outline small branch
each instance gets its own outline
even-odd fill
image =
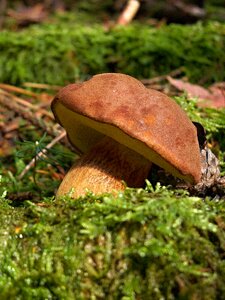
[[[117,23],[119,25],[126,25],[130,23],[135,16],[137,12],[139,9],[140,5],[140,1],[136,0],[129,0],[126,6],[119,17]]]
[[[149,85],[160,82],[160,81],[165,80],[166,80],[168,76],[169,76],[173,77],[178,75],[182,73],[183,72],[183,68],[181,67],[177,69],[176,69],[165,75],[163,75],[155,77],[148,79],[142,79],[141,82],[145,85]]]
[[[10,97],[11,99],[12,100],[13,100],[19,104],[21,104],[23,106],[33,109],[34,107],[34,105],[29,102],[14,95],[9,93],[4,90],[3,91],[0,87],[0,95],[4,95]]]
[[[203,18],[206,14],[205,10],[202,8],[197,6],[197,5],[186,3],[184,1],[178,0],[170,0],[169,2],[176,7],[185,13],[191,16],[197,17],[199,18]]]
[[[36,117],[35,113],[34,113],[30,111],[26,108],[12,100],[15,98],[13,97],[9,94],[8,95],[3,92],[0,90],[0,103],[6,108],[15,112],[20,116],[28,121],[35,126],[41,129],[45,132],[49,134],[51,136],[58,136],[59,133],[61,133],[61,131],[57,130],[54,129],[53,125],[48,125],[41,119]]]
[[[0,83],[0,89],[2,89],[10,92],[14,92],[22,94],[36,98],[38,98],[38,95],[31,91],[23,89],[24,88],[21,88],[7,84]]]
[[[12,102],[16,102],[16,103],[26,107],[34,111],[38,111],[49,118],[53,120],[54,120],[53,116],[47,111],[41,108],[41,110],[38,106],[34,105],[27,101],[21,98],[17,97],[16,96],[9,93],[5,91],[0,89],[0,102],[2,102],[2,104],[7,107],[8,104],[10,106],[10,110],[13,105],[13,103],[11,103],[11,107],[7,102],[8,101],[4,101],[4,96],[10,98]],[[5,105],[4,104],[5,102]]]
[[[42,89],[55,90],[57,91],[61,89],[63,87],[61,86],[53,85],[43,84],[35,83],[27,82],[23,84],[25,87],[29,87],[33,88]]]
[[[45,155],[50,148],[51,148],[57,143],[64,138],[65,138],[66,134],[67,133],[63,130],[61,134],[60,134],[56,137],[47,145],[43,151],[38,153],[30,162],[25,168],[22,172],[18,177],[19,180],[21,180],[28,171],[35,165],[36,161],[40,159],[41,157],[45,156]]]

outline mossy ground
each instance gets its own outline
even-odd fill
[[[224,44],[225,38],[225,25],[221,23],[211,22],[205,25],[201,23],[185,26],[173,24],[156,28],[142,24],[136,24],[125,27],[117,27],[107,30],[101,25],[85,25],[79,22],[74,22],[66,21],[53,24],[47,24],[32,26],[19,32],[2,31],[0,37],[0,81],[15,84],[21,84],[27,81],[54,84],[64,84],[89,77],[97,73],[106,72],[119,72],[129,74],[138,78],[148,78],[168,73],[182,66],[185,75],[193,82],[200,82],[206,84],[225,80],[223,67],[225,62]]]
[[[213,200],[209,201],[187,196],[183,191],[172,191],[158,185],[154,190],[149,184],[146,190],[140,189],[136,190],[128,189],[123,193],[119,193],[116,197],[111,195],[96,197],[90,194],[86,198],[75,201],[68,199],[57,201],[45,200],[41,206],[27,201],[19,209],[6,202],[2,203],[1,216],[1,268],[0,291],[1,299],[211,299],[223,299],[225,294],[224,284],[225,268],[225,263],[223,255],[225,250],[224,237],[225,206],[222,202]]]

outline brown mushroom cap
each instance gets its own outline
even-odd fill
[[[106,73],[94,76],[89,80],[80,84],[70,84],[59,91],[52,103],[52,110],[56,119],[66,130],[70,141],[78,153],[85,153],[105,136],[109,136],[118,142],[135,151],[142,155],[149,160],[163,168],[177,177],[196,184],[200,179],[200,152],[197,137],[196,128],[178,104],[161,92],[146,88],[141,82],[130,76],[117,73]]]

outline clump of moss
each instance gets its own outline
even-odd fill
[[[213,47],[216,37],[214,31],[218,25],[212,23],[204,26],[200,23],[194,25],[184,26],[172,24],[161,28],[157,30],[146,27],[141,28],[133,26],[121,28],[113,32],[116,37],[117,43],[117,52],[119,56],[117,59],[117,66],[119,70],[135,76],[148,78],[160,74],[166,74],[175,68],[183,66],[188,77],[191,81],[196,81],[205,79],[205,82],[209,81],[222,79],[222,77],[217,77],[222,69],[222,63],[225,59],[222,53],[217,52]],[[218,23],[219,32],[223,35],[216,41],[223,44],[223,36],[225,32]],[[210,75],[207,79],[205,73],[207,69]],[[215,67],[218,68],[219,73],[215,72]],[[223,56],[219,58],[218,54]]]
[[[127,189],[124,193],[120,193],[116,196],[106,195],[95,197],[89,193],[86,198],[75,201],[67,199],[50,202],[46,200],[41,206],[27,201],[24,207],[16,210],[5,203],[5,209],[1,210],[1,236],[0,293],[1,299],[137,299],[188,299],[192,298],[205,299],[223,299],[225,295],[223,280],[225,275],[225,263],[223,255],[225,248],[225,237],[222,223],[225,221],[225,205],[220,202],[208,201],[204,202],[200,199],[191,197],[180,191],[171,191],[158,185],[155,190],[148,184],[147,190],[137,189]]]
[[[190,80],[196,82],[202,79],[206,84],[215,81],[224,80],[223,66],[225,61],[224,44],[225,25],[216,23],[211,23],[204,25],[200,23],[188,26],[176,25],[163,26],[159,29],[144,25],[132,25],[106,30],[100,25],[87,26],[65,22],[59,24],[37,25],[20,32],[2,32],[0,38],[0,81],[15,84],[20,84],[26,81],[39,82],[53,84],[63,84],[79,79],[84,79],[93,74],[112,71],[126,73],[139,78],[146,78],[167,73],[179,67],[183,66],[186,74]]]
[[[106,66],[106,62],[105,58],[108,51],[108,46],[110,39],[105,35],[104,31],[101,27],[97,26],[93,28],[83,28],[80,26],[68,27],[64,24],[61,29],[58,25],[46,26],[37,26],[19,33],[11,32],[2,32],[0,40],[1,47],[0,64],[3,66],[0,71],[0,80],[17,84],[27,81],[40,82],[44,82],[54,84],[62,84],[68,81],[73,81],[83,76],[91,71],[97,73],[105,70]]]

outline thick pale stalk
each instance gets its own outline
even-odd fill
[[[64,178],[57,192],[57,197],[70,193],[69,194],[73,199],[83,195],[88,191],[91,191],[96,194],[101,194],[107,192],[112,192],[116,190],[125,190],[125,181],[128,187],[142,187],[151,167],[151,163],[140,155],[126,147],[116,142],[110,138],[105,138],[94,146],[89,152],[84,155],[73,165]]]

